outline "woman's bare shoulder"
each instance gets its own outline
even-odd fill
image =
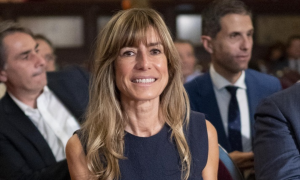
[[[74,134],[68,141],[66,147],[66,155],[68,156],[79,155],[83,153],[83,148],[79,138],[77,134]]]
[[[217,133],[215,127],[207,120],[206,119],[206,124],[207,128],[208,138],[217,138]]]
[[[66,147],[66,153],[67,161],[71,178],[73,180],[85,180],[90,179],[89,176],[90,173],[87,167],[86,157],[82,146],[79,138],[77,134],[74,134],[69,140]]]

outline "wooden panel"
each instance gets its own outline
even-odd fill
[[[286,42],[289,36],[296,35],[300,35],[300,15],[261,15],[256,17],[256,32],[257,36],[256,40],[257,44],[262,45],[269,45],[278,41],[285,42]]]
[[[83,22],[83,18],[80,16],[39,16],[31,17],[18,17],[18,21],[21,25],[30,29],[36,34],[42,34],[47,36],[51,41],[55,47],[62,48],[67,47],[65,48],[74,47],[83,47],[84,43],[84,38],[83,29],[84,25]]]

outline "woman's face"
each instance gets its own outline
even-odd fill
[[[155,99],[159,99],[160,94],[162,93],[168,82],[168,74],[167,59],[164,50],[164,48],[159,37],[156,32],[152,27],[149,27],[146,33],[147,39],[147,44],[141,43],[136,47],[123,47],[120,51],[116,61],[115,60],[116,83],[117,88],[119,89],[122,100],[137,101],[146,101]]]

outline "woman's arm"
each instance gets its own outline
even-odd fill
[[[90,179],[89,177],[90,173],[88,169],[86,161],[86,157],[80,141],[77,135],[78,134],[74,134],[69,140],[66,146],[66,154],[68,166],[70,174],[72,180],[86,180]]]
[[[219,159],[219,153],[218,142],[217,133],[213,125],[208,121],[206,121],[208,136],[208,156],[207,163],[202,173],[203,179],[206,180],[217,180],[218,169]]]

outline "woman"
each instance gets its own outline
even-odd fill
[[[90,100],[86,117],[86,121],[81,130],[76,133],[69,141],[66,148],[67,160],[72,179],[103,179],[107,180],[122,179],[126,180],[153,179],[173,180],[178,179],[217,179],[218,153],[217,137],[215,129],[209,122],[205,121],[204,117],[201,113],[190,112],[188,97],[181,82],[180,61],[174,45],[166,26],[158,13],[150,9],[131,9],[118,13],[112,18],[99,35],[95,57],[93,76],[90,92]]]

